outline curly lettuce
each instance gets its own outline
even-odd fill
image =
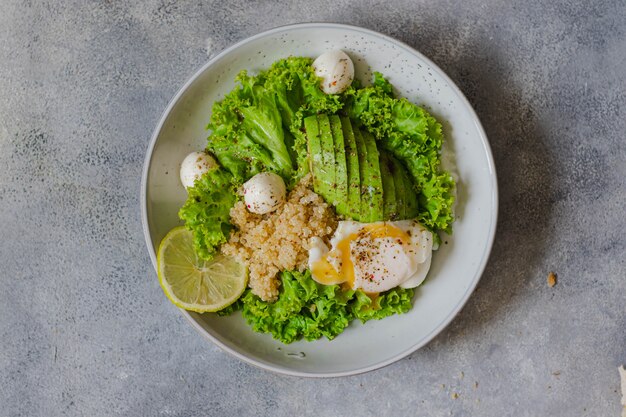
[[[373,85],[359,89],[352,89],[346,92],[346,103],[345,110],[351,118],[361,123],[376,137],[378,144],[403,162],[412,176],[415,190],[418,194],[419,208],[418,219],[424,224],[434,230],[443,230],[450,234],[454,219],[453,210],[455,182],[449,173],[440,170],[440,155],[443,139],[441,124],[425,110],[403,98],[395,98],[391,84],[379,73],[375,73]]]
[[[194,246],[197,254],[204,259],[211,259],[219,247],[228,240],[232,226],[230,222],[230,210],[234,205],[237,198],[232,174],[225,170],[217,168],[209,171],[196,181],[193,187],[189,188],[187,201],[179,211],[179,217],[184,221],[187,228],[193,232]]]
[[[408,312],[412,306],[411,301],[414,293],[414,289],[403,289],[398,287],[381,294],[377,298],[372,298],[361,291],[356,291],[354,300],[350,304],[350,309],[354,317],[358,319],[364,323],[369,320],[374,319],[379,320],[394,314],[400,314]]]
[[[219,313],[226,315],[240,309],[245,319],[256,332],[269,333],[276,339],[287,344],[303,338],[310,341],[325,337],[330,340],[342,332],[355,317],[363,322],[373,319],[381,319],[390,315],[405,313],[411,308],[412,289],[396,288],[382,294],[373,300],[360,290],[355,291],[351,290],[343,291],[339,285],[323,285],[313,281],[309,270],[302,273],[295,271],[282,271],[281,276],[282,284],[278,300],[272,303],[263,301],[248,289],[235,305]]]

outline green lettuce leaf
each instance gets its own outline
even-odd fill
[[[293,164],[285,143],[281,116],[276,105],[275,96],[261,86],[255,83],[255,77],[250,77],[243,70],[236,79],[242,86],[233,90],[221,101],[214,104],[213,111],[208,128],[213,130],[213,134],[209,137],[207,149],[216,155],[221,164],[242,180],[263,170],[273,171],[284,177],[289,178],[292,174],[294,169]]]
[[[234,205],[237,199],[232,174],[225,170],[218,168],[209,171],[196,181],[193,187],[189,188],[187,200],[178,213],[180,218],[184,221],[187,228],[193,232],[194,246],[198,255],[205,259],[211,259],[218,248],[228,240],[231,228],[229,211]]]
[[[271,171],[280,175],[292,186],[308,171],[306,141],[302,129],[304,117],[321,112],[337,112],[343,105],[339,96],[326,95],[319,89],[319,78],[315,75],[311,66],[312,60],[308,58],[292,57],[276,61],[269,69],[251,77],[246,71],[240,72],[235,81],[238,85],[221,101],[214,104],[211,118],[207,128],[213,131],[208,139],[207,150],[216,155],[220,163],[240,181],[244,181],[260,171]]]
[[[325,286],[318,284],[311,279],[309,270],[303,273],[284,271],[281,275],[282,284],[278,300],[272,303],[265,302],[248,290],[242,298],[242,313],[244,317],[256,332],[271,333],[273,337],[285,343],[290,343],[301,338],[308,340],[315,340],[323,336],[332,339],[347,327],[352,317],[346,306],[351,297],[351,293],[343,293],[337,285],[331,286]]]
[[[380,319],[393,314],[406,313],[411,307],[412,289],[403,289],[397,288],[381,294],[374,302],[363,292],[350,290],[344,291],[337,285],[322,285],[315,282],[308,270],[303,273],[285,271],[281,273],[282,284],[278,299],[272,303],[263,301],[248,289],[237,303],[219,313],[225,316],[241,308],[243,316],[255,331],[270,334],[276,339],[287,344],[303,338],[310,341],[318,339],[323,336],[331,340],[343,331],[355,317],[365,322],[372,319]]]
[[[414,289],[405,289],[397,287],[382,294],[373,300],[368,296],[362,292],[358,291],[355,300],[350,305],[351,311],[353,315],[364,323],[369,320],[374,319],[378,320],[394,314],[400,314],[408,312],[412,306],[411,301],[414,293]]]
[[[381,146],[403,162],[414,180],[414,187],[420,203],[418,220],[433,230],[443,230],[450,233],[453,220],[454,187],[455,183],[449,173],[440,170],[440,154],[443,140],[442,127],[427,111],[403,98],[395,98],[391,84],[379,73],[375,73],[373,86],[346,92],[346,103],[345,110],[351,118],[357,120],[373,133]]]

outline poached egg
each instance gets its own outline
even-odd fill
[[[331,249],[318,237],[312,238],[309,253],[309,266],[314,280],[322,284],[328,285],[344,283],[353,289],[360,289],[368,293],[379,293],[398,286],[405,288],[414,288],[423,282],[430,267],[433,245],[432,233],[415,220],[403,220],[386,222],[364,223],[352,221],[340,221],[331,241]]]

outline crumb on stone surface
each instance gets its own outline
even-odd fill
[[[551,286],[551,288],[555,286],[557,282],[557,276],[554,272],[550,272],[548,275],[547,279],[547,283],[550,288]]]

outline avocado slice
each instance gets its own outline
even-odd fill
[[[313,187],[315,192],[322,195],[322,187],[319,170],[322,165],[321,141],[318,123],[317,116],[309,116],[304,119],[304,125],[306,133],[309,158],[310,171],[313,177]]]
[[[390,163],[389,166],[394,182],[396,201],[396,207],[397,215],[399,220],[406,219],[406,202],[405,198],[406,194],[404,181],[404,177],[402,174],[402,168],[397,159],[390,155],[386,155]]]
[[[357,129],[365,148],[366,158],[366,164],[364,172],[361,176],[361,191],[362,195],[361,202],[361,216],[365,222],[373,222],[383,220],[383,193],[382,182],[379,163],[379,153],[373,136],[368,131]]]
[[[406,219],[412,219],[418,216],[418,206],[417,193],[415,188],[411,177],[407,170],[401,162],[399,162],[404,176],[406,198],[405,196],[406,206]]]
[[[380,167],[383,189],[383,212],[385,220],[396,220],[398,216],[396,204],[396,193],[393,175],[390,166],[391,163],[386,152],[380,150]]]
[[[331,115],[329,118],[331,130],[333,138],[334,147],[335,167],[336,197],[337,197],[336,206],[336,212],[341,215],[347,215],[348,213],[347,207],[348,201],[348,180],[345,139],[343,133],[341,119],[336,115]]]
[[[366,210],[361,209],[367,205],[364,192],[367,186],[366,182],[369,177],[367,170],[366,172],[367,160],[367,156],[366,149],[360,129],[353,127],[353,133],[355,140],[356,147],[360,181],[359,188],[359,206],[353,208],[355,215],[355,220],[360,221],[368,221],[368,218],[365,216]]]
[[[320,175],[320,179],[322,183],[322,195],[326,200],[329,203],[335,206],[337,202],[337,188],[335,171],[336,161],[335,162],[333,135],[331,129],[329,117],[325,114],[319,114],[317,117],[321,142],[322,165],[319,170]]]
[[[371,222],[384,220],[383,201],[383,188],[382,179],[379,161],[380,156],[374,136],[369,131],[363,131],[363,136],[367,152],[367,159],[369,172],[371,173],[371,187],[368,187],[366,196],[370,197],[370,216]]]
[[[348,190],[348,197],[345,215],[355,220],[360,220],[360,207],[361,203],[359,157],[357,149],[357,145],[351,122],[348,117],[340,117],[345,146],[345,151],[347,167]]]
[[[396,202],[399,219],[411,219],[416,217],[418,213],[417,208],[417,197],[410,177],[404,165],[397,159],[388,154],[388,158],[391,162],[390,166],[393,175],[396,195]]]

